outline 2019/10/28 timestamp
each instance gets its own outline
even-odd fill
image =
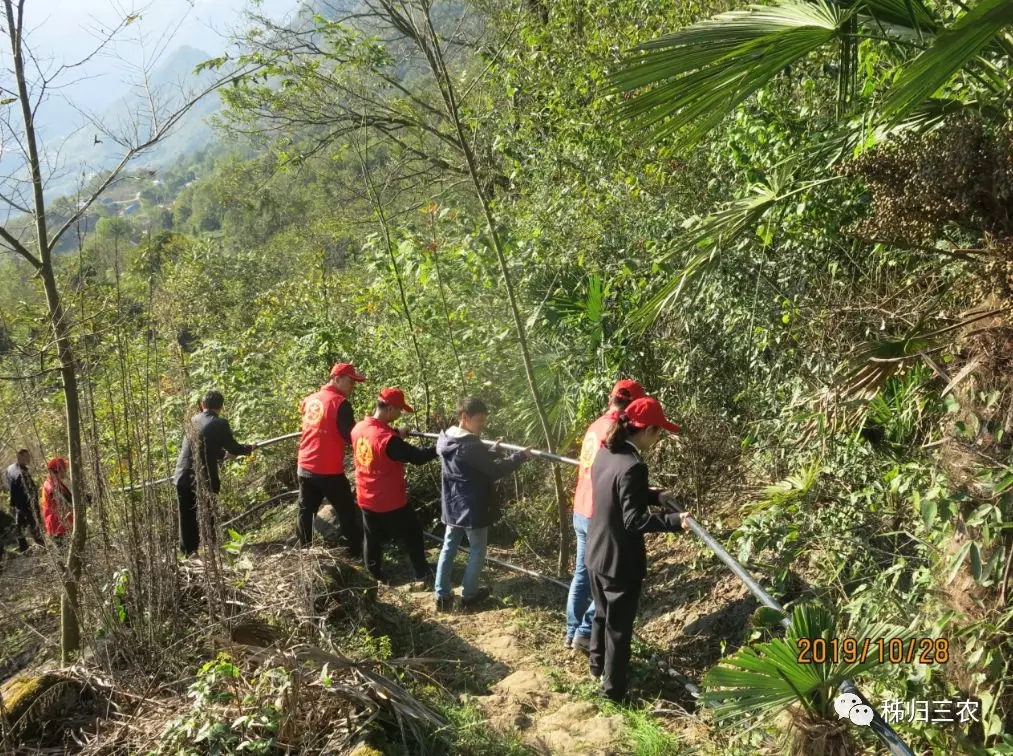
[[[927,637],[906,639],[898,638],[868,638],[861,640],[853,638],[814,639],[802,638],[797,641],[799,651],[797,660],[800,664],[845,663],[850,664],[874,661],[881,663],[893,663],[946,664],[949,660],[949,641],[945,638],[932,639]]]

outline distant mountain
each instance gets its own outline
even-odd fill
[[[48,140],[45,149],[50,161],[59,165],[58,176],[52,180],[47,188],[47,200],[77,192],[83,174],[86,180],[97,173],[111,169],[122,157],[125,149],[80,116],[77,123],[84,123],[66,137]],[[178,108],[189,96],[205,87],[217,77],[215,72],[194,73],[196,66],[211,57],[207,52],[184,45],[176,50],[151,74],[150,89],[159,114],[167,114]],[[169,136],[150,151],[137,158],[132,167],[161,168],[208,145],[215,138],[207,118],[222,107],[219,96],[214,92],[202,100],[183,117]],[[131,134],[134,141],[149,134],[150,113],[147,94],[142,87],[135,86],[105,109],[98,118],[105,128],[114,134]]]

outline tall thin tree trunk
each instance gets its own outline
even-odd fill
[[[367,156],[360,151],[359,157],[370,199],[376,212],[396,282],[410,337],[417,359],[423,384],[425,400],[425,414],[427,422],[431,416],[431,406],[428,367],[422,353],[415,331],[414,324],[407,298],[405,288],[398,263],[391,236],[388,222],[382,206],[380,198],[372,179],[372,174],[367,162]],[[418,428],[418,417],[415,422]]]
[[[502,275],[517,334],[518,344],[530,392],[543,433],[546,448],[550,453],[554,453],[554,444],[548,417],[538,388],[524,323],[497,223],[481,180],[481,175],[471,142],[461,119],[455,89],[443,55],[439,38],[433,25],[428,2],[422,3],[426,26],[425,30],[417,30],[417,38],[438,83],[447,112],[454,125],[476,196],[481,204],[487,227]],[[560,575],[568,570],[569,558],[569,501],[564,488],[559,467],[554,465],[553,472],[557,502],[559,550],[557,568]]]
[[[435,213],[430,216],[433,246],[432,257],[435,269],[439,293],[448,329],[448,335],[457,366],[462,388],[462,394],[468,394],[467,381],[456,342],[453,325],[444,286],[439,258]]]
[[[78,588],[83,564],[82,555],[86,540],[87,526],[84,493],[79,399],[75,359],[72,347],[70,328],[61,301],[52,263],[52,251],[48,239],[43,181],[32,107],[24,65],[22,36],[25,0],[17,2],[17,20],[14,0],[4,0],[8,34],[11,46],[15,77],[25,130],[25,143],[32,180],[34,217],[40,264],[38,270],[45,289],[51,327],[55,337],[61,369],[65,406],[74,518],[72,540],[68,551],[61,607],[61,659],[67,664],[80,647]]]

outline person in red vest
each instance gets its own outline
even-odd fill
[[[365,563],[370,572],[381,582],[387,582],[382,567],[384,542],[395,539],[401,540],[414,569],[416,580],[428,582],[434,573],[426,562],[422,528],[413,508],[408,505],[405,464],[421,465],[437,459],[436,447],[418,448],[405,441],[406,429],[395,429],[392,425],[404,412],[413,413],[414,409],[406,402],[403,390],[396,388],[386,388],[379,392],[373,415],[359,422],[351,432],[358,506],[362,511]]]
[[[60,457],[54,457],[47,465],[48,474],[43,486],[41,509],[46,532],[59,543],[67,533],[71,531],[73,526],[73,512],[71,491],[66,484],[69,467],[68,461]]]
[[[567,600],[567,625],[565,645],[589,653],[595,607],[591,597],[590,579],[584,561],[584,554],[587,534],[593,511],[591,473],[591,467],[600,449],[604,446],[606,433],[611,425],[632,401],[646,396],[646,392],[636,380],[624,379],[617,382],[610,393],[608,410],[590,425],[584,436],[580,454],[576,487],[573,506],[573,525],[576,536],[576,565]]]
[[[302,432],[298,453],[299,505],[298,538],[301,545],[308,546],[312,541],[314,518],[324,498],[334,507],[339,521],[342,541],[350,556],[358,559],[362,554],[362,533],[361,514],[355,503],[349,482],[345,474],[344,460],[346,445],[351,445],[351,432],[355,424],[354,413],[349,401],[356,384],[365,380],[350,363],[337,363],[332,368],[329,381],[320,390],[304,399],[301,404]]]

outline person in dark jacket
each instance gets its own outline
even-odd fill
[[[301,546],[309,546],[312,542],[314,518],[325,498],[332,506],[340,523],[341,541],[350,557],[361,558],[363,545],[362,519],[345,472],[345,451],[351,444],[351,432],[356,424],[350,400],[357,384],[366,380],[351,363],[337,363],[332,367],[328,382],[301,402],[302,433],[297,458],[297,473],[300,491],[297,536]]]
[[[664,431],[677,432],[678,427],[667,419],[657,400],[646,397],[632,401],[609,428],[604,448],[597,454],[591,470],[594,510],[587,536],[585,562],[590,575],[592,594],[596,609],[590,642],[589,663],[592,676],[601,679],[603,695],[614,700],[621,700],[627,692],[630,651],[635,616],[647,565],[644,533],[683,530],[689,513],[659,515],[650,513],[647,506],[658,503],[659,492],[648,487],[648,470],[640,455],[659,441]]]
[[[17,531],[18,551],[25,552],[30,547],[25,536],[26,531],[40,546],[45,544],[41,533],[40,524],[42,520],[39,507],[39,496],[38,489],[30,473],[31,455],[27,449],[21,449],[17,451],[16,462],[7,468],[6,475],[10,491],[10,504]]]
[[[513,472],[532,456],[530,448],[514,454],[505,459],[496,459],[496,446],[491,450],[483,443],[480,436],[488,420],[489,410],[480,398],[465,397],[458,406],[459,424],[441,432],[436,447],[441,463],[441,493],[442,519],[446,530],[436,572],[436,604],[439,611],[451,609],[453,602],[451,573],[454,560],[463,539],[467,535],[469,547],[469,557],[462,584],[462,605],[468,607],[489,596],[489,588],[478,586],[486,555],[488,531],[495,481]]]
[[[212,390],[206,393],[201,403],[202,411],[191,418],[189,431],[184,435],[173,478],[177,491],[181,549],[186,556],[196,555],[199,545],[198,494],[207,498],[210,503],[220,491],[219,463],[229,455],[238,456],[247,455],[256,449],[256,444],[240,444],[235,438],[227,419],[219,417],[224,405],[224,398],[220,392]]]
[[[576,539],[576,551],[575,568],[568,595],[566,609],[567,617],[566,646],[589,654],[591,629],[596,607],[591,599],[590,581],[584,561],[587,532],[593,512],[592,487],[590,470],[598,453],[603,446],[608,429],[621,412],[634,400],[646,396],[643,386],[634,380],[624,378],[616,383],[610,393],[608,410],[591,424],[584,435],[580,452],[576,485],[573,504],[573,523]]]
[[[408,404],[401,388],[385,388],[379,393],[373,415],[359,422],[351,432],[355,470],[357,504],[362,512],[365,563],[372,575],[382,582],[387,580],[382,568],[384,541],[396,538],[403,543],[415,572],[416,580],[429,582],[433,571],[426,562],[422,527],[413,509],[409,504],[404,464],[421,465],[437,459],[436,447],[417,448],[405,440],[407,428],[397,429],[391,425],[405,412],[413,413],[414,409]]]

